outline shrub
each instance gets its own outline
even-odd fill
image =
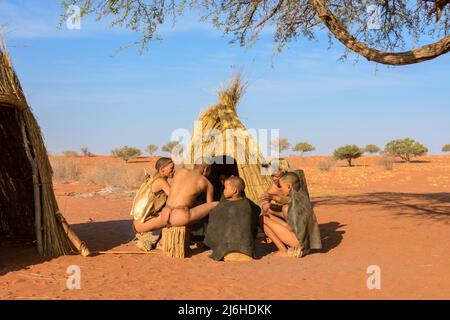
[[[376,145],[372,144],[368,144],[365,148],[365,152],[367,153],[376,154],[374,153],[378,153],[382,150]]]
[[[444,146],[443,145],[442,152],[450,152],[450,144],[448,144]]]
[[[410,138],[405,138],[407,139],[402,139],[394,140],[388,143],[385,148],[385,153],[389,154],[393,156],[399,157],[409,163],[413,157],[425,155],[428,151],[427,147],[416,141]]]
[[[63,183],[70,183],[79,181],[81,174],[81,168],[79,159],[69,158],[53,158],[50,160],[53,171],[53,178],[56,182]]]
[[[132,159],[141,155],[141,150],[137,148],[126,146],[123,147],[118,149],[115,149],[111,151],[112,155],[123,160],[128,163],[128,161]]]
[[[62,151],[64,152],[62,154],[66,157],[79,157],[79,154],[75,151],[70,150],[66,151]]]
[[[298,143],[294,146],[293,151],[298,152],[300,152],[302,157],[305,154],[303,153],[315,151],[316,149],[315,147],[307,142],[301,142],[299,143]]]
[[[95,155],[89,151],[90,150],[86,147],[84,147],[80,149],[81,153],[83,157],[94,157]]]
[[[336,160],[332,157],[330,157],[325,160],[319,162],[317,166],[319,170],[328,172],[336,166]]]
[[[352,160],[358,158],[362,156],[364,152],[364,149],[362,149],[355,145],[346,145],[336,149],[334,152],[334,157],[338,160],[347,160],[348,163],[351,168],[352,165]]]
[[[395,161],[395,159],[393,156],[387,155],[383,155],[381,159],[379,160],[379,164],[385,168],[387,170],[393,170],[394,165]]]

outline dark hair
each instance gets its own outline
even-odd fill
[[[244,181],[241,177],[237,176],[230,176],[230,177],[226,179],[233,187],[237,189],[238,193],[240,196],[244,196],[245,194],[245,190],[246,186]]]
[[[299,191],[301,186],[299,177],[296,173],[292,172],[285,172],[280,178],[280,180],[286,181],[292,185],[292,187],[295,191]]]
[[[155,168],[159,173],[159,170],[168,165],[174,162],[173,161],[171,158],[163,157],[161,157],[160,160],[159,158],[155,164]]]

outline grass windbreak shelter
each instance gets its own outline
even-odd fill
[[[258,143],[248,132],[237,115],[237,106],[246,88],[238,74],[232,80],[229,85],[218,92],[219,103],[210,107],[199,116],[193,131],[191,144],[187,154],[186,163],[194,163],[200,156],[214,159],[210,179],[217,191],[221,189],[220,176],[238,175],[246,182],[246,197],[259,204],[259,198],[267,189],[271,182],[270,176],[264,173],[266,163],[261,153]],[[215,196],[218,201],[220,192]]]
[[[68,226],[57,205],[52,183],[52,170],[39,126],[28,104],[6,49],[6,45],[0,37],[0,239],[15,239],[36,241],[39,253],[46,256],[58,256],[68,254],[72,252],[80,252],[84,255],[88,255],[89,251]]]

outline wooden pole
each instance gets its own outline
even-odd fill
[[[40,194],[39,173],[36,161],[31,154],[30,147],[26,131],[24,122],[23,115],[18,113],[18,120],[21,127],[24,145],[26,153],[31,165],[33,182],[34,205],[35,213],[35,228],[37,244],[38,251],[40,255],[44,254],[43,246],[42,229],[42,218],[41,201]]]

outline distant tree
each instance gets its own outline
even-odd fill
[[[450,144],[448,144],[444,146],[443,145],[442,152],[450,152]]]
[[[365,148],[365,152],[367,153],[376,154],[374,153],[379,153],[381,150],[381,148],[376,145],[372,144],[368,144]]]
[[[137,148],[126,146],[123,147],[118,149],[111,150],[111,154],[114,156],[123,160],[128,163],[128,161],[132,159],[141,155],[141,150]]]
[[[152,156],[156,153],[159,148],[159,147],[153,144],[151,144],[146,147],[146,149],[147,153],[151,156]]]
[[[300,152],[302,157],[303,157],[304,153],[309,152],[315,151],[316,149],[315,147],[307,142],[299,142],[294,146],[293,151],[298,152]]]
[[[68,151],[63,151],[62,154],[66,157],[79,157],[79,155],[76,151],[70,150],[66,150]]]
[[[351,168],[352,164],[352,160],[361,157],[364,153],[365,150],[355,145],[346,145],[339,148],[335,149],[334,153],[334,157],[339,160],[347,160],[348,163]]]
[[[290,143],[287,138],[281,138],[272,140],[271,145],[272,149],[279,150],[280,155],[281,154],[285,151],[289,149],[291,144]]]
[[[171,141],[166,144],[167,145],[162,146],[161,150],[170,154],[177,153],[175,154],[180,154],[183,152],[184,148],[178,141]]]
[[[386,145],[385,149],[385,153],[395,156],[399,157],[409,163],[413,157],[422,156],[428,152],[428,148],[411,138],[404,139],[400,139],[391,141]]]
[[[80,149],[81,151],[82,156],[85,157],[92,157],[95,155],[89,151],[88,147],[84,147]]]

